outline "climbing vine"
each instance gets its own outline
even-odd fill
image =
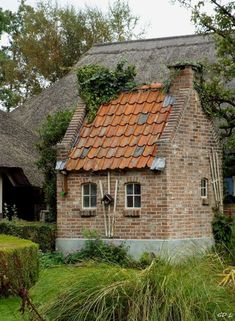
[[[49,209],[49,218],[52,222],[56,220],[56,172],[55,168],[56,162],[56,144],[60,142],[64,136],[65,133],[73,114],[73,110],[65,110],[57,112],[53,115],[49,115],[46,120],[42,125],[39,131],[39,140],[36,146],[39,156],[37,163],[38,168],[42,172],[44,176],[44,180],[43,189],[45,197],[45,201]]]
[[[88,122],[92,122],[96,115],[98,109],[101,104],[107,103],[111,100],[115,98],[122,91],[129,90],[137,85],[134,81],[136,74],[135,66],[131,65],[126,65],[125,61],[119,62],[114,70],[111,70],[108,68],[100,65],[94,64],[87,65],[77,70],[77,76],[79,88],[79,93],[81,97],[85,102],[87,107],[87,116]]]

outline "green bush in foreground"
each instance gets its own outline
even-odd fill
[[[66,263],[73,264],[80,261],[92,259],[103,262],[117,264],[121,266],[129,266],[132,260],[128,254],[128,247],[123,244],[118,245],[107,243],[101,239],[97,238],[95,239],[90,239],[86,241],[82,249],[67,256],[64,261]]]
[[[49,251],[53,251],[55,247],[55,240],[56,228],[55,224],[46,223],[40,222],[29,222],[21,220],[12,221],[2,220],[0,223],[0,234],[4,234],[16,236],[22,238],[31,240],[31,241],[39,244],[39,248],[44,252]]]
[[[21,239],[11,236],[0,234],[0,296],[6,296],[10,294],[14,294],[24,288],[28,289],[37,281],[39,273],[38,256],[38,245],[30,241]]]
[[[98,265],[96,269],[87,269],[87,274],[81,274],[81,277],[71,285],[63,292],[48,304],[42,306],[40,310],[48,320],[59,321],[133,321],[210,321],[220,320],[221,312],[227,312],[234,316],[235,310],[235,300],[234,295],[228,288],[219,286],[219,274],[223,268],[221,261],[215,256],[211,256],[190,259],[179,264],[173,264],[168,261],[155,259],[147,269],[142,270],[125,269],[115,266],[103,266],[101,269]]]

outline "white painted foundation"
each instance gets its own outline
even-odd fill
[[[164,240],[154,239],[145,239],[141,240],[137,239],[131,239],[127,240],[121,239],[104,239],[105,242],[112,243],[116,245],[123,243],[128,247],[129,253],[133,258],[137,259],[141,257],[144,252],[153,253],[160,256],[174,259],[181,258],[187,256],[204,253],[205,251],[209,249],[213,246],[214,242],[213,238],[207,237],[200,238],[180,239],[168,239]],[[56,250],[60,251],[66,254],[80,250],[84,245],[85,241],[89,239],[81,238],[56,238]]]

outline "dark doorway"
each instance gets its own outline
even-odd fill
[[[14,205],[17,210],[17,216],[22,219],[27,220],[33,220],[37,219],[37,210],[38,206],[41,202],[40,188],[35,188],[30,185],[24,186],[14,186],[6,174],[3,173],[3,211],[6,206],[11,210]]]

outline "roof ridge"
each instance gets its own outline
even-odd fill
[[[115,45],[133,43],[143,42],[158,41],[156,40],[160,41],[183,38],[181,39],[190,38],[200,38],[212,35],[210,34],[203,35],[199,34],[189,34],[191,35],[186,35],[170,36],[154,38],[141,39],[137,39],[124,41],[120,41],[103,43],[96,43],[92,46],[95,47],[103,47],[111,45]],[[211,41],[213,41],[212,39]]]

